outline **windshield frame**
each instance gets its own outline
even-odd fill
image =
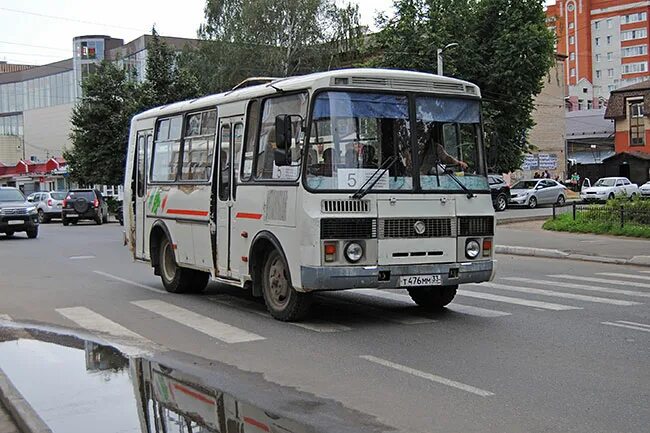
[[[478,129],[477,138],[478,151],[482,172],[479,176],[484,176],[486,180],[486,189],[476,189],[468,188],[468,192],[460,188],[446,189],[423,190],[420,181],[420,164],[418,152],[418,146],[416,102],[417,97],[430,97],[454,99],[462,99],[478,101],[481,106],[482,99],[478,96],[449,94],[432,92],[398,91],[397,90],[356,88],[343,86],[337,87],[328,86],[316,89],[311,95],[305,129],[302,157],[300,180],[304,189],[312,194],[354,194],[355,190],[333,189],[324,189],[310,188],[308,181],[307,156],[310,146],[314,108],[320,93],[335,92],[378,94],[407,97],[409,116],[408,120],[410,135],[411,154],[414,166],[419,168],[412,173],[413,187],[409,189],[383,189],[379,190],[371,189],[366,194],[460,194],[465,195],[469,192],[475,194],[491,194],[487,179],[488,173],[484,145],[482,106],[479,107],[479,121],[476,125]]]

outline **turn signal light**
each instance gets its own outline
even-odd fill
[[[492,239],[485,239],[484,238],[482,247],[483,246],[482,250],[483,252],[483,256],[486,257],[490,256],[492,248]]]
[[[325,243],[324,246],[325,261],[328,262],[332,262],[336,260],[337,248],[337,244],[335,243]]]

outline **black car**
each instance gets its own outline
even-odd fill
[[[37,210],[35,206],[27,200],[19,189],[12,187],[0,187],[0,233],[4,233],[8,236],[13,236],[15,232],[26,232],[28,238],[32,239],[38,237],[39,220]]]
[[[62,210],[62,222],[65,227],[70,223],[75,224],[80,220],[94,220],[98,225],[108,222],[108,206],[104,198],[99,191],[92,189],[74,189],[69,191],[63,203]]]
[[[488,179],[492,198],[493,206],[496,211],[504,211],[507,207],[511,196],[510,191],[510,187],[506,183],[502,177],[495,175],[488,175]]]

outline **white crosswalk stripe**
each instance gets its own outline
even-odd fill
[[[0,320],[8,321],[12,321],[12,319],[9,315],[5,314],[0,314]]]
[[[238,343],[263,340],[266,339],[261,336],[199,314],[194,312],[160,300],[145,300],[131,302],[132,304],[189,327],[217,339],[227,343]]]
[[[552,275],[547,275],[548,277],[564,279],[587,282],[603,283],[608,284],[624,285],[643,288],[650,288],[650,284],[631,281],[627,281],[607,279],[594,277],[587,277],[571,275],[561,274],[556,274]]]
[[[618,273],[606,272],[602,272],[600,273],[596,273],[596,275],[600,275],[613,277],[617,277],[635,279],[650,281],[650,276],[637,275],[631,274]]]
[[[458,290],[457,295],[461,296],[487,300],[498,302],[544,309],[556,311],[573,310],[582,309],[582,307],[578,307],[559,304],[539,301],[529,300],[519,298],[509,297],[480,292],[464,290]]]
[[[66,308],[55,309],[58,313],[85,329],[101,336],[106,335],[111,336],[111,343],[113,343],[124,353],[129,356],[138,356],[156,351],[164,350],[163,348],[144,337],[85,307],[70,307]]]
[[[558,288],[570,288],[588,291],[603,292],[613,294],[642,297],[650,297],[650,292],[645,292],[596,286],[570,283],[548,280],[524,278],[520,277],[505,277],[500,279],[503,280],[528,283],[533,284],[540,284],[549,285]]]
[[[600,303],[623,306],[641,305],[642,304],[638,302],[621,300],[598,297],[569,293],[527,287],[506,285],[486,282],[477,285],[481,287],[487,287],[495,289],[519,292],[547,296],[578,300],[589,302]]]
[[[498,317],[511,315],[511,313],[506,312],[459,304],[454,302],[446,307],[449,310],[468,315],[472,315],[482,317]],[[357,293],[366,296],[372,296],[407,303],[413,305],[414,301],[408,295],[373,289],[354,289],[346,291],[348,292]]]
[[[634,322],[624,321],[618,321],[614,322],[601,322],[602,324],[635,330],[646,332],[650,332],[650,325],[643,324]]]
[[[244,310],[258,315],[273,320],[272,316],[266,311],[262,305],[249,301],[225,295],[218,298],[212,297],[208,300],[239,310]],[[311,319],[303,322],[283,322],[291,326],[294,326],[316,332],[324,333],[328,333],[349,331],[353,328],[340,324],[324,321]]]

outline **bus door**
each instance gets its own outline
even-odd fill
[[[243,136],[243,116],[232,117],[220,119],[219,125],[218,170],[214,182],[216,189],[215,193],[217,197],[215,214],[216,220],[216,266],[219,276],[227,278],[239,278],[239,271],[232,268],[232,257],[237,257],[233,253],[233,208],[235,200],[235,188],[238,173],[236,160],[241,151]]]
[[[151,149],[153,133],[153,129],[142,130],[137,132],[135,171],[135,183],[136,187],[133,196],[135,235],[135,257],[141,259],[145,259],[145,232],[146,210],[146,173],[147,162]]]

